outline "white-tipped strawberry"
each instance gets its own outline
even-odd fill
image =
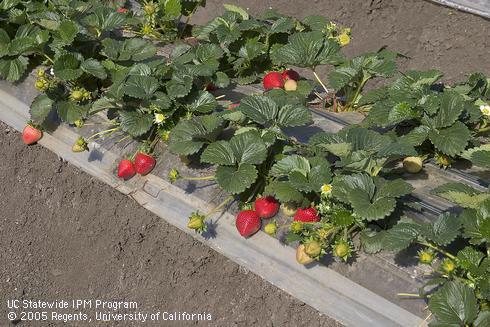
[[[284,87],[285,91],[296,91],[297,89],[297,82],[295,80],[289,79],[291,80],[287,80],[284,84]]]
[[[280,72],[269,72],[264,76],[263,81],[263,85],[266,90],[278,88],[283,88],[284,84],[284,80]]]
[[[423,162],[422,158],[413,156],[409,157],[406,157],[403,161],[403,166],[406,171],[413,174],[417,173],[421,171],[423,167]]]
[[[23,142],[28,145],[29,145],[33,144],[37,142],[42,138],[43,134],[41,130],[29,124],[28,123],[23,130],[22,137]]]

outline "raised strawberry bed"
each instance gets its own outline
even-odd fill
[[[159,32],[163,26],[172,26],[178,33],[165,35],[175,40],[188,34],[189,26],[174,26],[173,18],[187,8],[145,6],[142,15],[101,5],[84,5],[69,12],[70,20],[45,22],[61,8],[24,8],[29,15],[8,21],[1,31],[5,45],[0,73],[9,80],[18,80],[27,68],[27,60],[42,61],[45,66],[16,86],[3,83],[5,112],[1,118],[20,130],[27,119],[26,105],[32,104],[29,143],[38,139],[32,128],[41,125],[48,134],[40,142],[122,191],[177,226],[198,232],[197,237],[263,276],[310,304],[347,324],[359,324],[361,318],[379,325],[411,325],[426,317],[426,299],[438,322],[480,325],[488,317],[488,254],[484,251],[488,241],[488,149],[489,81],[483,74],[472,74],[468,81],[448,87],[438,83],[440,71],[404,72],[394,81],[368,93],[363,88],[372,78],[394,77],[400,54],[383,49],[347,60],[340,49],[350,42],[350,29],[342,29],[320,17],[310,16],[301,21],[269,11],[261,20],[251,17],[243,9],[230,5],[222,17],[192,31],[195,38],[171,48],[170,53],[149,40],[168,41]],[[305,80],[283,66],[310,68],[317,81]],[[327,64],[333,67],[326,84],[316,72],[316,67]],[[461,315],[446,314],[460,298],[468,299],[460,305]],[[266,91],[252,86],[235,86],[262,79]],[[14,15],[20,3],[3,9]],[[174,13],[160,22],[157,13]],[[349,305],[358,309],[355,315],[344,311]],[[325,292],[329,306],[324,305],[321,290]],[[284,277],[295,273],[296,283]],[[26,18],[34,27],[21,24]],[[295,260],[306,267],[291,265]],[[33,92],[32,83],[42,94]],[[262,229],[277,241],[258,231]],[[308,284],[308,293],[300,287]],[[277,214],[279,205],[286,209]]]

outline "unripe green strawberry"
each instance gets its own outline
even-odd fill
[[[277,226],[276,222],[271,222],[267,224],[266,224],[264,228],[264,231],[269,235],[274,236],[276,234],[277,230]]]
[[[196,231],[196,232],[200,233],[206,230],[205,217],[206,216],[201,215],[197,212],[193,212],[189,218],[188,222],[187,227]]]
[[[313,258],[308,255],[305,251],[305,246],[306,245],[300,244],[297,249],[296,252],[296,259],[298,263],[305,265],[312,263],[314,260]]]
[[[283,214],[289,217],[290,217],[294,216],[297,210],[296,206],[292,204],[284,203],[283,203],[281,207]]]
[[[320,255],[322,248],[319,242],[312,240],[313,241],[308,241],[305,245],[305,253],[309,256],[314,258]]]
[[[434,251],[430,249],[423,249],[418,251],[419,262],[422,264],[424,264],[431,265],[435,257]]]
[[[333,255],[344,260],[345,261],[350,257],[351,253],[351,249],[349,245],[346,241],[342,240],[340,240],[336,242],[336,243],[333,247]]]
[[[70,99],[74,100],[72,101],[77,101],[77,102],[83,99],[83,92],[79,90],[73,90],[70,94]]]
[[[76,153],[86,151],[88,151],[88,145],[84,138],[83,137],[79,137],[72,147],[72,151]]]
[[[403,166],[406,171],[413,174],[417,173],[421,171],[423,167],[423,163],[422,158],[418,157],[410,156],[412,157],[406,157],[403,161]]]
[[[294,233],[298,234],[302,232],[304,226],[302,222],[298,221],[293,221],[290,226],[290,230]]]
[[[448,258],[446,258],[442,261],[441,268],[446,274],[450,274],[451,273],[456,269],[456,265],[454,261]]]
[[[49,85],[49,84],[45,79],[41,78],[35,82],[35,88],[40,91],[42,92],[48,89]]]

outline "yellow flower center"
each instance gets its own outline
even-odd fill
[[[329,194],[332,190],[332,185],[330,184],[324,184],[321,188],[321,193],[324,194]]]

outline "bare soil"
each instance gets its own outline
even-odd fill
[[[55,300],[90,299],[136,301],[141,311],[149,312],[167,311],[211,313],[213,321],[207,325],[201,322],[196,325],[225,326],[337,326],[340,325],[249,272],[140,207],[137,203],[69,164],[39,145],[24,146],[19,133],[0,123],[0,270],[0,326],[8,326],[6,301],[13,299]],[[52,326],[46,323],[20,322],[18,326]],[[103,323],[73,323],[77,326],[97,326]],[[109,324],[104,326],[135,326],[135,323]],[[167,323],[172,326],[185,326],[193,323]]]
[[[0,326],[8,326],[6,301],[10,299],[33,299],[50,300],[92,299],[137,301],[140,311],[154,311],[212,313],[212,323],[161,323],[157,325],[268,326],[334,326],[338,324],[247,271],[141,208],[133,201],[67,163],[40,146],[24,147],[18,134],[0,122]],[[252,0],[208,1],[207,6],[194,17],[194,23],[202,23],[223,10],[221,3],[228,2],[247,7],[255,13],[271,6],[283,12],[299,17],[311,14],[325,15],[353,29],[353,42],[345,51],[352,56],[367,51],[374,51],[386,45],[413,58],[402,63],[402,69],[421,69],[438,68],[445,72],[446,81],[460,80],[473,70],[490,74],[490,57],[488,51],[490,45],[489,22],[479,17],[432,4],[421,0],[347,0],[296,1],[282,0],[258,1]],[[93,323],[69,323],[74,326],[134,326],[136,323]],[[18,326],[57,326],[63,323],[17,322]]]
[[[309,15],[322,15],[346,27],[352,28],[352,42],[344,51],[349,56],[355,56],[367,51],[376,51],[384,46],[410,57],[409,60],[401,61],[401,70],[414,69],[418,70],[439,69],[445,73],[445,81],[452,82],[462,80],[470,73],[478,71],[490,75],[490,58],[488,51],[490,44],[489,21],[481,17],[438,5],[428,1],[420,0],[312,0],[305,1],[277,0],[258,1],[254,0],[209,0],[204,10],[200,10],[191,21],[196,24],[203,24],[224,11],[222,3],[232,3],[248,9],[252,14],[258,14],[269,8],[299,18]]]

